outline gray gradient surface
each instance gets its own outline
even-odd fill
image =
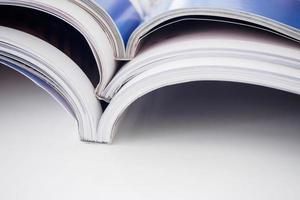
[[[120,123],[120,129],[112,145],[104,145],[83,143],[79,141],[76,124],[73,118],[56,102],[47,94],[28,80],[15,72],[0,65],[0,199],[198,199],[202,198],[207,200],[224,199],[236,200],[245,199],[295,200],[300,198],[300,96],[261,87],[220,82],[206,83],[193,83],[161,89],[145,96],[130,107]]]

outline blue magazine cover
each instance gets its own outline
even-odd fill
[[[140,5],[142,10],[144,10],[144,16],[141,16],[138,12],[132,1],[126,0],[97,0],[98,5],[104,9],[111,17],[118,29],[123,39],[125,45],[131,35],[137,27],[146,21],[150,21],[154,18],[169,12],[185,9],[208,9],[233,12],[238,13],[244,13],[257,16],[289,27],[292,29],[300,29],[300,0],[273,0],[269,1],[251,0],[208,0],[210,1],[202,0],[143,0],[135,1],[135,5]]]

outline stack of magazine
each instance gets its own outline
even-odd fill
[[[77,121],[80,139],[84,141],[111,143],[121,116],[128,106],[142,96],[154,90],[171,85],[194,81],[225,81],[246,83],[269,87],[300,94],[300,0],[271,0],[267,1],[255,0],[113,0],[0,0],[0,64],[11,68],[26,76],[58,100]]]

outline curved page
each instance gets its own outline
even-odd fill
[[[122,37],[124,44],[126,45],[129,38],[131,34],[142,21],[142,19],[140,15],[136,9],[133,5],[129,0],[94,0],[94,1],[108,13],[113,20],[119,31]]]
[[[8,65],[28,76],[54,96],[58,95],[59,99],[63,99],[63,103],[67,103],[69,108],[71,109],[77,119],[79,130],[81,140],[94,141],[97,134],[97,125],[102,112],[100,104],[96,98],[94,93],[94,89],[91,83],[85,75],[77,65],[61,52],[47,43],[37,38],[23,32],[4,27],[0,27],[0,57],[1,63]]]
[[[152,40],[151,48],[146,49],[131,62],[124,66],[109,84],[103,95],[110,102],[107,107],[100,120],[99,127],[99,140],[105,142],[112,142],[113,137],[117,130],[117,122],[122,114],[130,104],[142,96],[156,89],[170,85],[194,81],[202,81],[206,80],[239,82],[264,86],[300,94],[300,51],[299,44],[278,36],[264,32],[259,33],[250,29],[243,30],[238,27],[234,28],[225,26],[224,29],[212,29],[192,31],[188,34],[177,35],[167,38],[163,41],[157,40]]]
[[[297,29],[300,29],[300,1],[296,0],[273,0],[269,1],[253,0],[231,0],[227,1],[221,0],[211,0],[207,1],[203,0],[178,0],[174,1],[168,0],[166,1],[164,0],[163,7],[158,6],[152,9],[149,13],[145,20],[149,20],[154,17],[165,12],[179,9],[198,8],[216,9],[229,10],[236,12],[244,12],[261,16],[278,22]]]
[[[0,59],[0,63],[20,73],[28,78],[32,81],[38,86],[44,90],[60,103],[75,119],[76,117],[76,116],[74,112],[64,97],[57,91],[51,85],[41,78],[38,77],[26,70],[26,66],[22,65],[21,63],[17,63],[6,61],[5,57],[2,57],[2,59]],[[19,66],[24,66],[22,67]]]
[[[81,33],[86,40],[93,54],[99,70],[93,73],[99,73],[100,79],[97,89],[100,91],[103,89],[112,77],[115,72],[116,68],[115,53],[113,49],[112,45],[107,36],[106,32],[102,29],[101,22],[97,21],[93,15],[92,15],[80,6],[76,4],[72,1],[42,0],[1,0],[0,5],[17,6],[21,6],[27,8],[38,10],[49,14],[59,18],[63,20],[72,26]],[[56,34],[60,34],[58,31]]]
[[[136,55],[140,44],[142,44],[143,40],[151,33],[157,31],[162,27],[167,26],[178,21],[184,20],[184,18],[196,18],[206,20],[221,20],[236,23],[243,23],[251,26],[281,34],[295,40],[300,41],[300,1],[296,0],[274,0],[270,1],[248,0],[233,0],[229,1],[217,0],[208,1],[200,0],[179,0],[177,1],[164,1],[163,6],[155,6],[151,9],[148,9],[148,13],[143,24],[137,28],[130,38],[127,47],[127,56],[130,60]]]

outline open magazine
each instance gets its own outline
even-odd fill
[[[111,143],[121,116],[128,106],[142,96],[156,89],[170,85],[194,81],[210,80],[239,82],[260,85],[300,94],[300,0],[272,0],[268,1],[250,0],[233,0],[229,1],[219,0],[95,0],[0,0],[0,64],[12,68],[28,77],[59,101],[78,122],[80,139],[84,141]]]

